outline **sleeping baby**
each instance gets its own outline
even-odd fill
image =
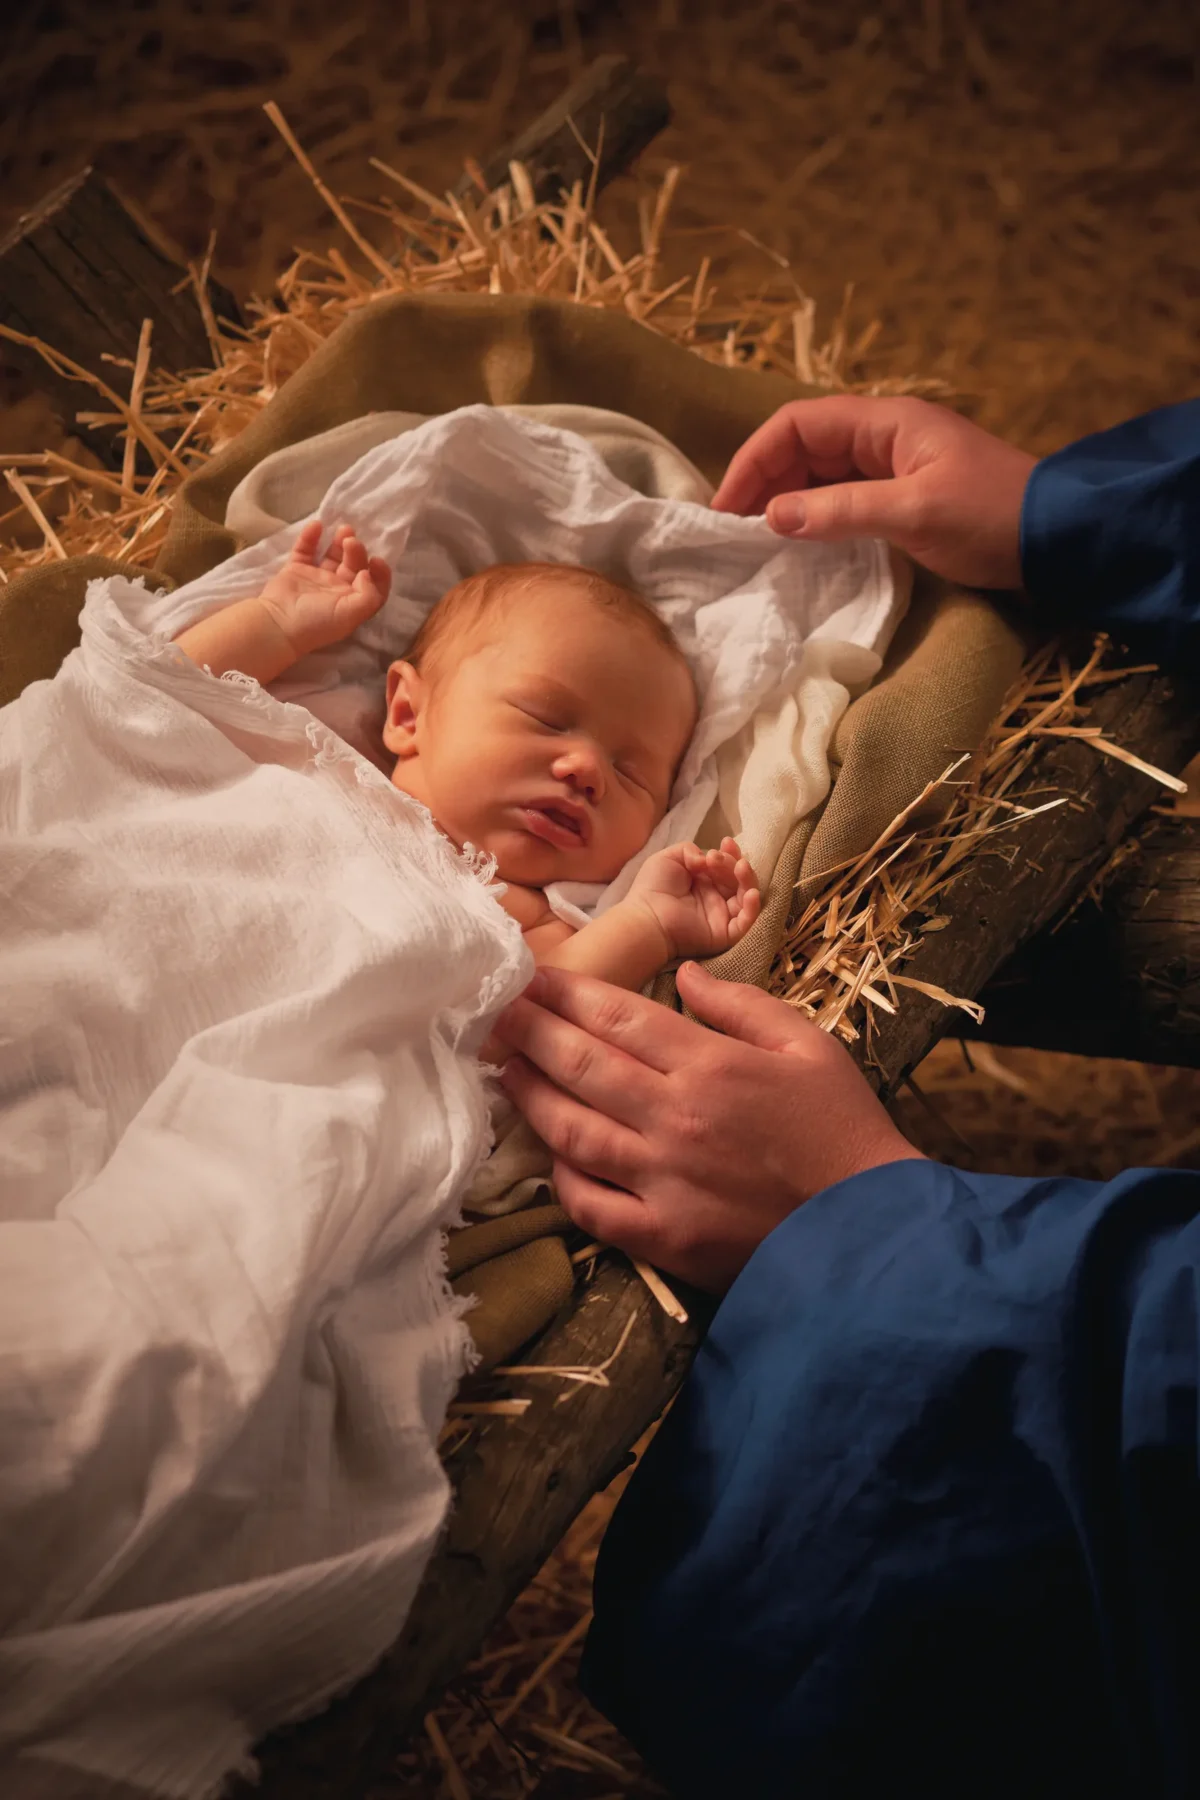
[[[732,838],[707,854],[692,844],[674,845],[647,858],[626,896],[580,931],[553,914],[544,891],[555,882],[609,882],[644,844],[666,812],[672,784],[696,722],[697,700],[690,669],[666,626],[637,594],[584,567],[544,563],[497,565],[456,583],[430,612],[403,660],[388,668],[384,744],[396,759],[391,781],[423,804],[452,843],[494,858],[501,904],[519,924],[537,962],[569,967],[636,990],[677,957],[714,955],[739,941],[759,912],[753,874]],[[391,572],[343,525],[321,555],[321,524],[312,520],[299,532],[288,563],[255,596],[235,602],[181,633],[176,642],[191,660],[218,675],[237,670],[267,685],[307,655],[348,637],[384,605]]]

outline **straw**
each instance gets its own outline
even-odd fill
[[[121,482],[121,489],[125,495],[133,496],[137,445],[136,422],[140,422],[141,406],[149,365],[153,320],[148,317],[142,321],[132,374],[129,407],[130,423],[126,430]]]
[[[263,109],[346,234],[387,283],[391,286],[395,277],[395,272],[366,238],[357,229],[337,199],[324,183],[288,125],[278,105],[273,101],[268,101]]]
[[[434,1714],[430,1713],[424,1720],[425,1730],[437,1756],[445,1771],[447,1784],[452,1800],[471,1800],[471,1791],[450,1749]]]
[[[662,1310],[671,1318],[681,1324],[688,1322],[688,1313],[672,1290],[651,1265],[637,1258],[631,1258],[632,1266]]]
[[[67,559],[67,551],[24,481],[14,468],[5,468],[6,481],[40,529],[46,544],[59,560]]]

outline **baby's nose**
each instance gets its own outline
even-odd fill
[[[604,782],[601,760],[595,752],[586,746],[575,746],[556,759],[554,770],[556,778],[565,781],[593,804],[598,804],[604,794]]]

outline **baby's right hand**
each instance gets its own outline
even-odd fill
[[[624,905],[640,905],[652,914],[663,934],[669,957],[715,956],[736,944],[760,915],[761,897],[751,867],[734,839],[726,837],[718,850],[701,851],[693,842],[675,845],[652,855],[638,871]]]
[[[258,600],[293,648],[297,659],[344,639],[376,613],[385,602],[390,587],[391,571],[382,559],[370,556],[349,526],[338,527],[324,556],[317,560],[322,528],[318,520],[308,522],[298,535],[287,564],[265,584]]]

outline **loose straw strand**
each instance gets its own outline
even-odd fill
[[[424,1724],[426,1733],[445,1774],[451,1800],[472,1800],[471,1792],[459,1766],[452,1753],[435,1715],[431,1712],[425,1717]]]
[[[5,469],[5,477],[9,486],[41,530],[47,545],[59,560],[67,560],[68,553],[27,485],[18,473],[10,467]]]
[[[138,443],[137,426],[140,422],[142,402],[149,367],[153,320],[148,316],[142,320],[132,376],[129,405],[129,422],[126,428],[121,480],[122,491],[131,499],[136,496],[136,456]]]
[[[319,175],[315,167],[293,133],[277,103],[268,100],[263,109],[322,198],[351,240],[389,286],[396,286],[397,272],[358,230],[341,204]]]

